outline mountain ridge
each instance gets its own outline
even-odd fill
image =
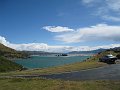
[[[104,51],[108,49],[101,49],[103,48],[99,49],[88,51],[74,51],[68,53],[70,54],[96,54]]]

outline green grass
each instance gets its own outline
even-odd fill
[[[120,90],[120,81],[68,81],[58,80],[38,79],[19,79],[21,78],[17,79],[13,78],[14,79],[0,79],[0,90]]]
[[[5,57],[0,57],[0,72],[5,72],[18,70],[22,69],[22,66],[15,63],[11,61],[4,58]]]

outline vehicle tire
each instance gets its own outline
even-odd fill
[[[100,60],[99,58],[99,62],[102,62],[101,58]]]

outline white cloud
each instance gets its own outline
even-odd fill
[[[68,43],[74,43],[82,41],[82,38],[80,41],[80,39],[82,36],[83,35],[78,33],[80,32],[76,31],[74,32],[73,32],[65,34],[55,36],[55,40],[62,41]]]
[[[3,45],[8,45],[9,43],[4,37],[0,36],[0,43],[5,44]]]
[[[93,47],[91,48],[94,50],[102,48],[104,49],[108,49],[116,47],[120,47],[120,44],[111,44],[109,45],[105,45]]]
[[[106,0],[107,7],[112,10],[117,11],[119,12],[120,10],[120,0]]]
[[[55,26],[44,26],[43,29],[44,29],[51,32],[69,32],[74,30],[67,27]]]
[[[102,17],[107,20],[114,21],[120,21],[120,17],[111,16],[103,15]]]
[[[52,46],[42,43],[35,43],[21,44],[15,44],[11,43],[4,38],[5,37],[0,36],[0,43],[1,43],[5,45],[14,49],[22,51],[22,50],[33,51],[40,51],[55,52],[63,52],[78,51],[88,51],[97,49],[102,48],[107,49],[116,47],[120,47],[120,44],[114,44],[99,46],[94,47],[86,46]]]
[[[73,43],[87,41],[91,41],[93,42],[98,40],[101,41],[99,40],[106,41],[120,41],[120,26],[112,26],[105,24],[97,24],[99,25],[89,27],[81,28],[78,29],[73,31],[74,32],[70,32],[65,34],[58,35],[54,38],[57,40],[62,41],[68,43]]]
[[[35,43],[21,44],[14,44],[10,43],[9,46],[10,47],[17,50],[21,50],[19,51],[24,50],[37,51],[46,51],[48,49],[48,45],[43,43]]]
[[[4,38],[5,37],[0,36],[0,43],[3,44],[8,47],[13,48],[13,49],[23,51],[21,50],[34,51],[41,51],[54,52],[66,52],[71,51],[69,50],[73,47],[71,46],[56,46],[58,45],[54,46],[51,46],[44,43],[33,43],[21,44],[17,44],[11,43]]]
[[[96,10],[97,11],[93,11],[92,14],[95,13],[93,14],[99,16],[105,20],[117,21],[118,23],[120,20],[120,0],[83,0],[84,5],[85,5],[93,7],[95,6]]]
[[[96,2],[98,0],[82,0],[82,2],[86,4],[90,4]]]

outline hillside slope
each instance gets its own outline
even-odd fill
[[[15,63],[15,62],[9,60],[7,59],[19,58],[23,58],[27,57],[27,54],[26,54],[22,52],[20,52],[5,46],[2,44],[0,44],[0,72],[14,71],[17,70],[21,70],[24,68],[20,65]]]
[[[5,57],[0,57],[0,72],[14,71],[17,70],[22,70],[24,68],[22,66],[11,61],[4,58]]]
[[[17,51],[6,46],[2,44],[0,44],[0,56],[3,56],[7,58],[25,58],[29,56],[27,54],[23,52]]]

